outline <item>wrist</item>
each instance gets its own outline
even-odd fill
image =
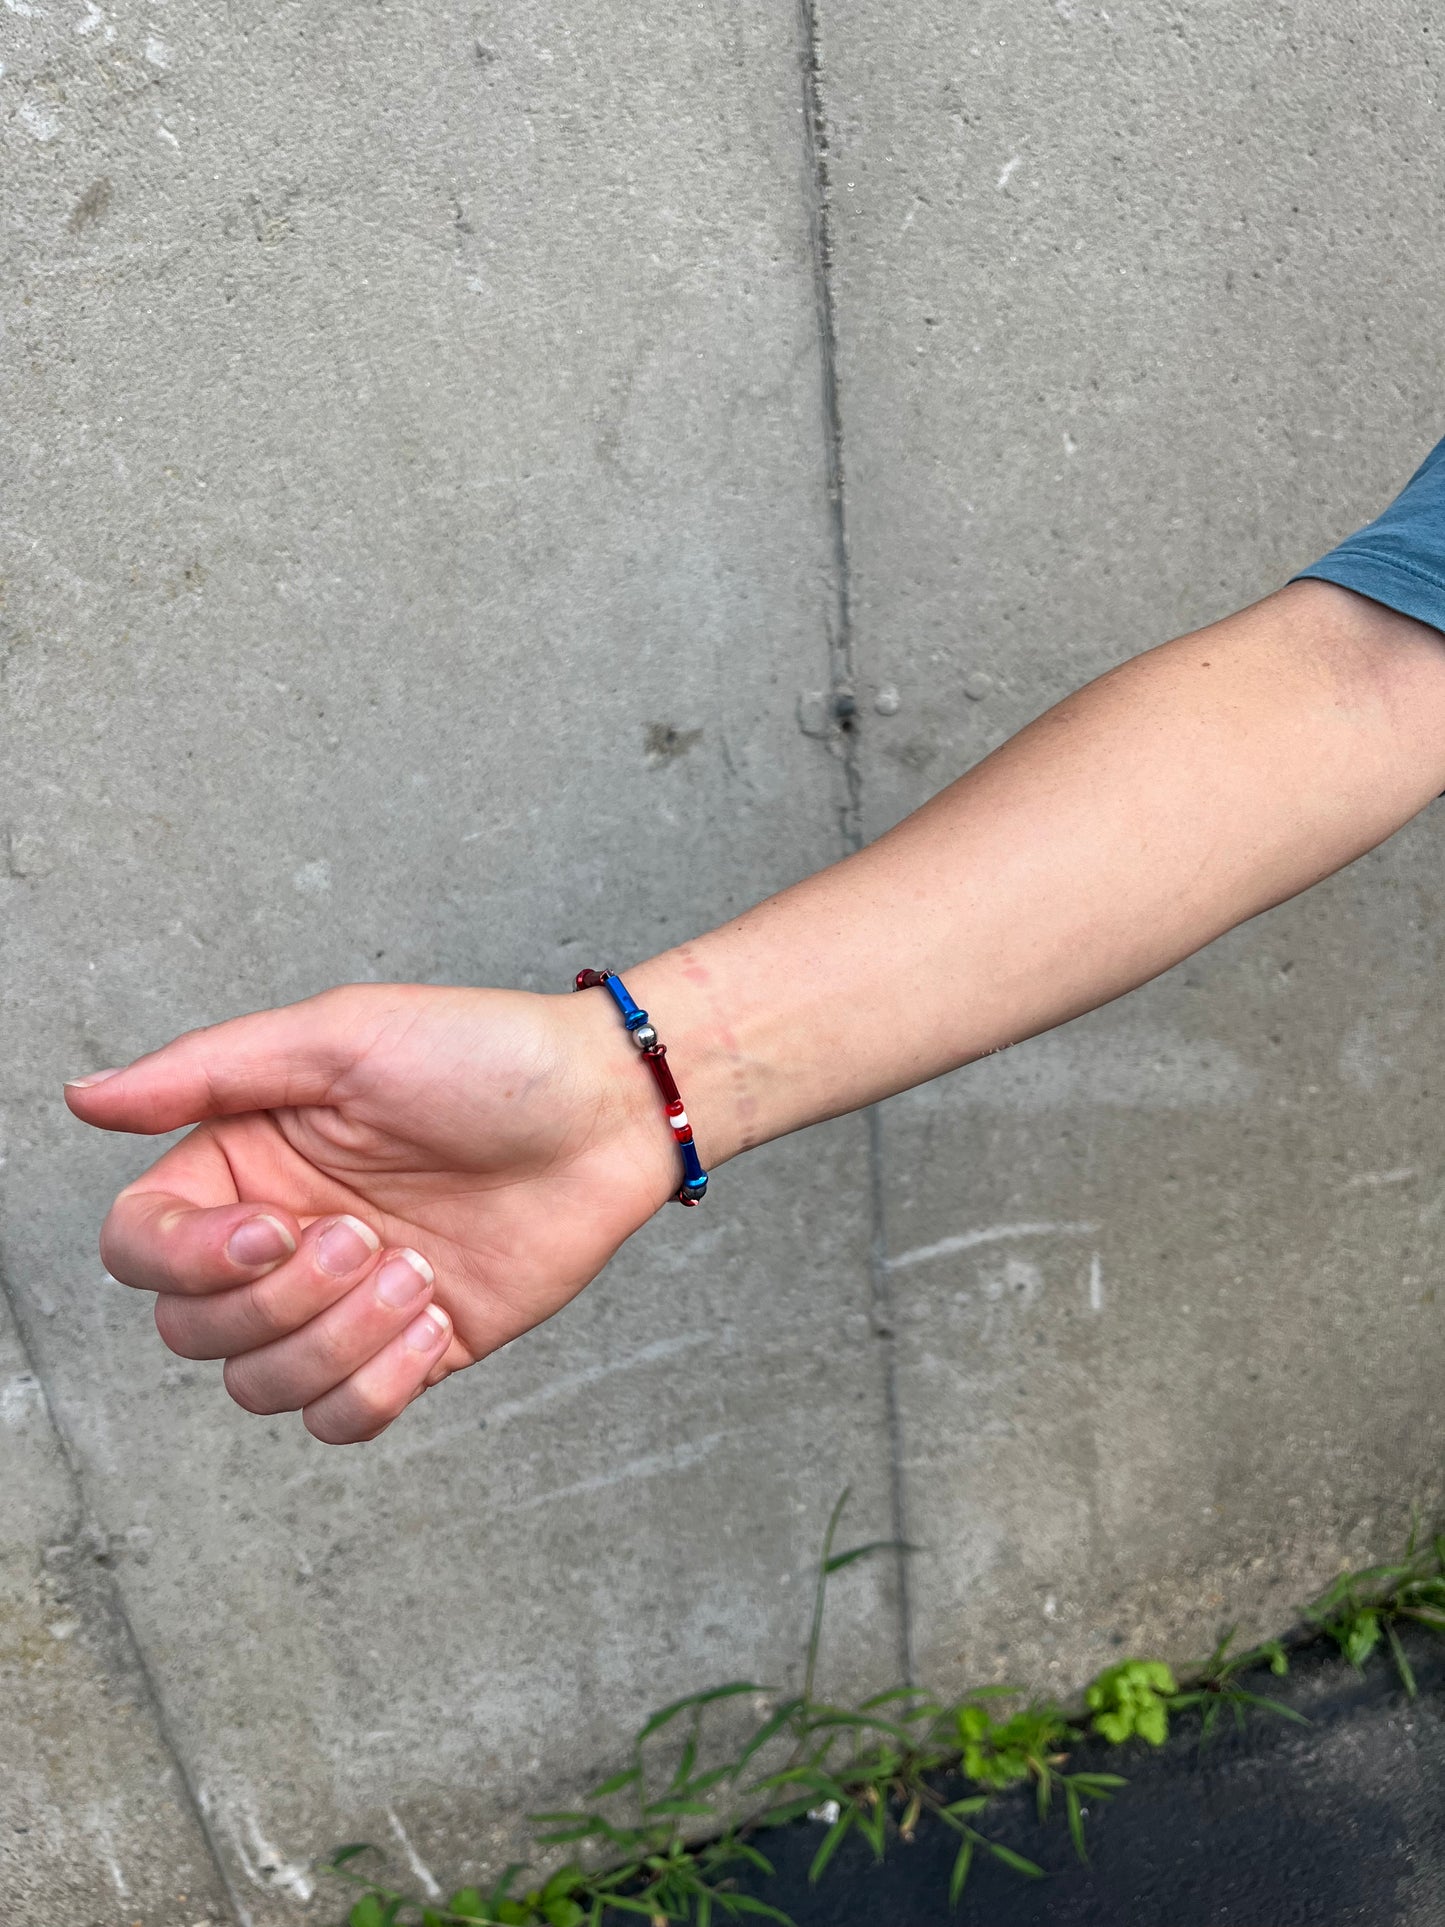
[[[676,1195],[681,1180],[679,1155],[657,1088],[607,992],[601,989],[553,996],[563,1050],[575,1082],[568,1102],[587,1123],[587,1148],[621,1160],[640,1179],[652,1210]]]
[[[761,1045],[757,1006],[739,996],[707,938],[659,955],[622,973],[633,996],[649,1011],[650,1020],[668,1051],[668,1061],[683,1097],[704,1168],[714,1169],[778,1133],[767,1101],[768,1067]]]

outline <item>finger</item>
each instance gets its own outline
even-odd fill
[[[64,1095],[69,1108],[84,1121],[105,1129],[151,1134],[167,1131],[213,1116],[327,1102],[337,1080],[359,1055],[359,1005],[353,991],[331,991],[294,1005],[249,1015],[191,1032],[119,1069],[99,1072],[66,1083]],[[374,1006],[377,1015],[385,1014],[385,1004]]]
[[[101,1230],[100,1252],[107,1271],[122,1284],[163,1293],[199,1294],[221,1291],[250,1282],[294,1256],[300,1243],[300,1223],[281,1207],[250,1201],[198,1208],[190,1200],[167,1191],[129,1189],[118,1196]]]
[[[250,1412],[268,1414],[298,1409],[321,1397],[362,1366],[417,1316],[430,1298],[434,1281],[432,1269],[420,1252],[396,1249],[383,1256],[372,1273],[331,1307],[298,1330],[271,1343],[228,1359],[224,1380],[232,1398]]]
[[[426,1386],[427,1376],[451,1339],[451,1321],[440,1307],[433,1305],[345,1381],[304,1408],[303,1421],[310,1432],[325,1444],[358,1443],[377,1437]]]
[[[378,1235],[357,1218],[347,1215],[319,1220],[304,1232],[296,1255],[252,1283],[204,1296],[162,1295],[156,1301],[155,1320],[162,1339],[173,1352],[190,1359],[222,1358],[253,1350],[299,1329],[344,1296],[366,1274],[382,1244]]]

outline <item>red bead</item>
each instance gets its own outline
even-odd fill
[[[674,1126],[674,1133],[678,1143],[688,1143],[693,1141],[693,1132],[691,1126],[684,1126],[680,1128]]]
[[[650,1051],[642,1053],[663,1097],[665,1103],[681,1103],[681,1096],[660,1046],[657,1055]]]

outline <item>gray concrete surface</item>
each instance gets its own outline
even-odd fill
[[[137,1916],[165,1927],[206,1927],[229,1916],[229,1907],[113,1587],[114,1545],[92,1514],[51,1422],[42,1387],[28,1366],[5,1307],[0,1307],[0,1756],[0,1920],[96,1927]]]
[[[93,1252],[97,1216],[143,1155],[71,1124],[57,1083],[194,1023],[354,977],[563,985],[578,964],[650,952],[841,852],[849,791],[814,694],[852,666],[862,706],[852,765],[871,835],[1090,670],[1260,590],[1375,505],[1434,431],[1442,222],[1426,9],[1212,7],[1166,17],[1138,6],[822,7],[816,48],[828,181],[829,278],[804,106],[808,18],[720,0],[677,13],[289,3],[253,16],[214,0],[7,0],[1,16],[0,559],[0,1009],[0,1266],[23,1348],[9,1377],[41,1381],[105,1548],[106,1625],[46,1732],[124,1701],[152,1797],[129,1804],[135,1760],[98,1746],[81,1859],[37,1849],[17,1927],[90,1927],[97,1865],[149,1927],[183,1890],[260,1927],[331,1918],[307,1863],[342,1838],[377,1838],[421,1887],[504,1859],[526,1808],[566,1802],[652,1704],[714,1678],[789,1678],[820,1521],[846,1480],[862,1536],[889,1528],[888,1374],[896,1351],[920,1663],[945,1684],[965,1668],[1074,1678],[1110,1631],[1198,1646],[1227,1598],[1260,1616],[1439,1496],[1438,1185],[1429,1140],[1439,909],[1433,825],[1118,1009],[885,1109],[880,1134],[893,1321],[874,1316],[868,1129],[848,1119],[735,1166],[701,1223],[661,1219],[555,1324],[429,1399],[378,1447],[341,1455],[228,1406],[214,1372],[164,1355],[142,1303],[105,1282]],[[893,1676],[901,1631],[885,1568],[854,1570],[833,1627],[838,1686]],[[24,1492],[48,1544],[53,1451],[0,1427],[0,1485]],[[829,444],[841,427],[850,567],[841,574]],[[832,300],[841,388],[829,409],[819,294]]]

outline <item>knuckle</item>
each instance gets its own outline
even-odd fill
[[[127,1284],[131,1281],[126,1274],[128,1268],[125,1253],[114,1222],[115,1212],[114,1207],[102,1226],[99,1238],[99,1253],[102,1264],[107,1274],[118,1282]]]
[[[315,1368],[315,1376],[328,1385],[339,1382],[355,1369],[354,1336],[340,1324],[330,1325],[325,1319],[317,1321],[316,1329],[310,1335],[310,1359]]]
[[[286,1398],[266,1389],[264,1380],[244,1358],[227,1359],[222,1378],[229,1396],[243,1409],[254,1415],[272,1415],[293,1408]]]
[[[307,1320],[310,1313],[294,1304],[294,1287],[276,1281],[277,1274],[270,1274],[245,1289],[247,1295],[246,1318],[249,1342],[258,1345],[289,1334]]]
[[[190,1306],[172,1297],[162,1295],[157,1298],[154,1310],[154,1318],[157,1330],[166,1347],[177,1356],[189,1359],[201,1359],[208,1355],[207,1348],[197,1332]]]
[[[397,1414],[397,1401],[376,1388],[353,1384],[333,1401],[323,1401],[303,1414],[304,1421],[317,1439],[333,1444],[369,1442],[385,1430]]]
[[[333,1446],[353,1445],[368,1442],[380,1434],[390,1420],[369,1424],[358,1414],[354,1417],[334,1409],[330,1411],[310,1407],[302,1411],[303,1423],[310,1434],[321,1443]]]
[[[354,1389],[351,1399],[352,1412],[356,1422],[352,1429],[354,1435],[360,1438],[372,1438],[390,1422],[398,1410],[398,1402],[393,1396],[382,1393],[379,1389],[362,1386]]]

